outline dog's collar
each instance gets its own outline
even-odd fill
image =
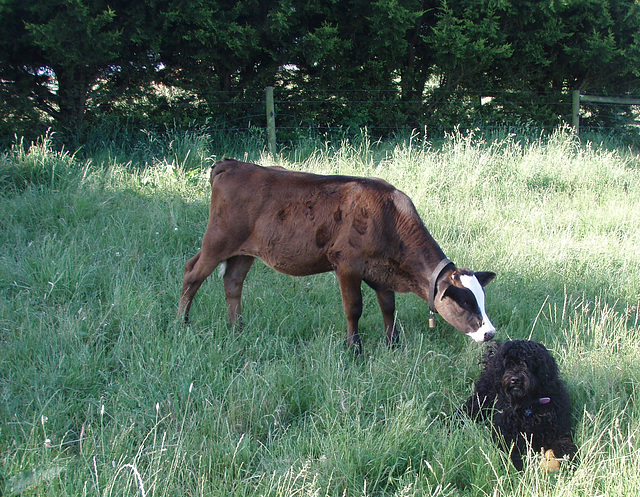
[[[551,402],[551,398],[549,397],[543,397],[539,398],[531,404],[540,404],[542,405],[547,404]],[[533,412],[531,407],[528,407],[525,412],[525,416],[527,417],[531,416],[532,412]]]

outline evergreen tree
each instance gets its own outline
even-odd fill
[[[123,88],[140,85],[140,73],[153,71],[155,62],[151,48],[154,31],[148,21],[147,3],[132,3],[121,0],[74,0],[38,1],[4,0],[0,5],[0,24],[4,27],[0,32],[0,74],[5,102],[10,99],[33,102],[33,106],[64,127],[76,127],[82,123],[89,101],[98,98],[102,89],[107,87],[112,99],[116,87]]]
[[[192,117],[210,117],[237,124],[263,120],[262,93],[266,85],[276,85],[281,124],[347,125],[377,127],[417,126],[491,120],[525,119],[542,123],[554,123],[568,112],[569,91],[575,89],[597,93],[623,94],[640,91],[640,4],[635,0],[314,0],[301,3],[288,0],[145,0],[138,2],[95,0],[0,0],[0,124],[13,131],[16,123],[37,120],[67,128],[78,127],[86,117],[118,112],[130,115],[143,108],[147,119],[156,114],[162,123],[174,120],[177,114],[158,90],[163,86],[181,89],[182,107]],[[479,105],[482,95],[494,97],[490,106]]]
[[[192,101],[206,102],[203,109],[216,120],[228,120],[234,118],[233,108],[228,103],[235,103],[240,114],[254,114],[252,109],[239,105],[245,100],[247,90],[262,91],[265,86],[273,85],[278,68],[287,61],[284,57],[286,41],[290,35],[288,22],[293,9],[293,0],[248,0],[242,1],[224,0],[220,1],[202,0],[170,0],[161,7],[159,15],[162,20],[164,36],[160,45],[164,67],[161,73],[164,83],[182,88],[191,93]],[[264,108],[260,107],[260,116],[264,116]],[[260,100],[254,93],[251,98]]]

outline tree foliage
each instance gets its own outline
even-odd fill
[[[146,0],[139,2],[92,0],[17,1],[0,0],[0,104],[2,133],[33,127],[34,122],[73,128],[99,117],[116,115],[161,121],[208,118],[243,126],[262,118],[250,102],[261,100],[251,93],[270,85],[276,86],[282,119],[294,126],[305,123],[381,127],[420,126],[426,122],[452,125],[459,122],[518,119],[553,122],[567,114],[570,89],[607,94],[638,94],[640,87],[640,5],[637,0],[347,0],[312,0],[302,3],[291,0]],[[480,105],[482,97],[491,97],[489,105]]]
[[[117,97],[122,90],[140,89],[145,81],[143,74],[152,72],[156,55],[150,42],[156,35],[147,20],[150,12],[147,5],[123,1],[81,0],[67,0],[23,2],[16,0],[3,0],[0,6],[0,21],[3,27],[0,37],[0,75],[5,106],[17,101],[21,106],[30,101],[33,108],[64,127],[80,125],[89,106],[98,104],[106,95],[110,101]]]

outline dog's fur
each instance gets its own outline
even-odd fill
[[[473,393],[464,406],[466,413],[473,418],[491,419],[494,429],[494,436],[506,451],[510,451],[511,460],[516,469],[522,470],[524,457],[529,446],[536,452],[552,449],[557,458],[573,459],[577,449],[572,437],[569,396],[559,374],[556,362],[544,345],[533,341],[519,341],[493,342],[488,345],[485,353],[483,370]]]

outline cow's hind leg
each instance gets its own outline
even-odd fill
[[[386,338],[386,342],[389,347],[394,346],[398,341],[398,333],[396,328],[395,315],[395,295],[393,291],[385,290],[377,290],[376,293],[378,301],[382,314],[385,328]]]
[[[241,317],[241,297],[244,281],[255,259],[253,256],[236,256],[229,258],[226,262],[226,266],[223,279],[225,292],[225,297],[227,305],[230,324],[233,326]]]
[[[336,272],[342,297],[342,301],[347,323],[347,346],[352,349],[358,354],[362,352],[362,347],[360,338],[358,332],[358,321],[362,314],[363,307],[362,303],[361,278],[357,275],[348,271],[338,269]]]
[[[184,316],[185,323],[187,322],[191,305],[194,297],[203,282],[213,271],[221,261],[219,259],[203,256],[202,249],[192,258],[186,263],[178,314],[180,316]]]

